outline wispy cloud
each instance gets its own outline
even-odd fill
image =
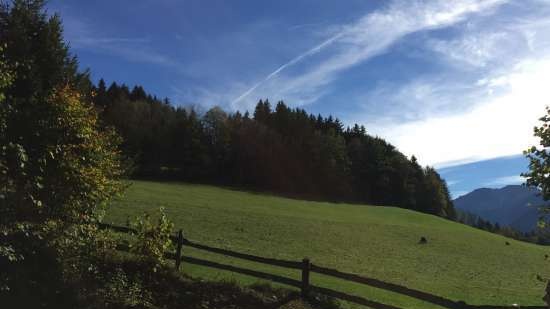
[[[171,86],[171,93],[170,98],[171,102],[177,105],[185,105],[192,106],[196,111],[201,112],[215,106],[222,106],[228,95],[236,95],[236,89],[243,89],[244,85],[239,85],[233,84],[224,91],[212,91],[210,88],[197,86],[191,87],[182,87],[174,85]]]
[[[262,80],[257,83],[247,90],[234,100],[233,100],[231,104],[234,105],[240,101],[254,91],[261,85],[270,80],[276,76],[282,71],[288,67],[293,65],[305,58],[319,52],[325,47],[331,44],[342,36],[343,36],[343,32],[340,32],[311,49],[304,53],[296,57],[290,61],[282,65],[274,71],[268,75]]]
[[[484,1],[464,0],[462,1],[437,1],[427,2],[423,1],[405,2],[395,1],[383,10],[368,14],[354,23],[342,26],[340,31],[320,44],[290,60],[257,82],[233,100],[232,104],[247,107],[257,99],[251,94],[260,89],[263,96],[283,98],[295,104],[307,104],[318,98],[325,91],[323,88],[336,78],[340,72],[365,61],[383,52],[396,41],[411,33],[428,29],[434,29],[451,25],[460,21],[470,14],[489,10],[505,2],[504,0],[488,0]],[[322,51],[327,53],[319,62],[312,65],[303,73],[283,75],[282,71]]]
[[[381,82],[366,94],[359,96],[354,99],[362,110],[347,118],[348,122],[354,122],[369,123],[369,128],[380,134],[384,134],[377,127],[386,127],[388,123],[399,123],[415,121],[430,118],[437,114],[438,116],[458,113],[469,109],[474,101],[487,92],[485,87],[462,80],[449,79],[443,76],[426,76],[416,76],[412,81],[399,83],[389,82]],[[460,101],[455,100],[460,93]],[[386,108],[380,108],[381,103]]]
[[[446,182],[448,186],[452,186],[457,184],[461,182],[461,180],[447,180]]]
[[[424,163],[446,166],[519,153],[536,142],[532,135],[532,130],[538,118],[542,115],[550,97],[550,91],[546,81],[550,79],[550,56],[539,59],[528,59],[517,64],[505,74],[486,78],[484,82],[480,83],[486,94],[480,96],[471,108],[462,112],[451,114],[434,113],[429,117],[409,122],[399,123],[395,119],[375,125],[375,132],[386,137],[407,154],[415,154]],[[457,99],[461,99],[465,94],[457,94]]]
[[[455,199],[468,193],[470,192],[466,191],[462,190],[463,191],[459,191],[451,192],[451,195],[452,199]]]
[[[382,3],[382,7],[365,6],[365,15],[347,14],[346,20],[352,16],[359,17],[343,24],[329,19],[320,23],[315,19],[290,19],[287,24],[266,15],[250,23],[236,22],[238,27],[231,29],[218,29],[215,25],[203,32],[194,29],[171,35],[180,46],[193,46],[176,52],[165,44],[157,44],[155,32],[149,37],[127,31],[118,31],[113,27],[107,28],[79,16],[63,13],[68,39],[74,48],[91,53],[102,53],[120,60],[140,62],[160,66],[167,71],[177,71],[179,76],[169,76],[176,87],[162,86],[173,93],[173,102],[194,103],[206,106],[217,104],[237,110],[251,109],[259,98],[268,98],[272,101],[283,100],[294,107],[319,102],[310,111],[334,114],[348,124],[356,122],[364,124],[369,132],[387,139],[408,155],[415,154],[422,164],[445,166],[520,153],[525,147],[536,142],[532,136],[532,128],[542,114],[550,96],[550,36],[550,2],[538,0],[393,0]]]
[[[550,29],[550,3],[537,2],[538,8],[510,16],[506,14],[488,19],[482,17],[451,35],[421,42],[415,47],[426,51],[425,56],[441,64],[441,69],[435,74],[420,73],[408,81],[382,84],[361,97],[365,105],[363,114],[357,113],[347,120],[368,123],[371,133],[385,137],[408,155],[415,154],[422,163],[444,167],[498,157],[519,154],[530,145],[536,144],[532,130],[540,116],[545,112],[544,107],[549,104],[550,90],[546,81],[550,79],[550,38],[545,35]],[[386,102],[391,105],[390,112],[377,110],[371,102]],[[525,5],[533,5],[532,1],[526,1]]]
[[[152,42],[149,37],[117,37],[103,34],[95,28],[93,22],[88,22],[81,18],[76,18],[67,12],[63,16],[63,20],[65,31],[65,39],[69,42],[70,46],[76,50],[85,50],[89,52],[106,53],[115,55],[128,61],[149,63],[158,65],[169,66],[178,66],[178,62],[163,54],[156,51],[151,48]]]
[[[432,49],[449,58],[453,64],[460,65],[469,65],[477,67],[485,67],[490,61],[501,60],[498,56],[508,55],[503,45],[510,45],[507,47],[514,47],[511,43],[516,41],[509,37],[509,33],[498,31],[496,32],[478,33],[466,36],[458,39],[450,40],[431,40],[428,44]]]
[[[492,187],[500,187],[508,185],[518,184],[522,184],[526,179],[518,175],[511,175],[509,176],[499,177],[489,181],[485,183],[485,186]]]
[[[325,22],[318,22],[314,23],[311,23],[297,24],[289,27],[290,30],[300,30],[310,28],[317,27],[321,25],[325,25],[327,23]]]
[[[104,44],[147,44],[152,41],[148,38],[129,38],[107,37],[88,37],[79,35],[72,40],[72,42],[76,47],[91,46],[100,46]]]

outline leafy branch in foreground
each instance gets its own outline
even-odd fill
[[[546,106],[546,115],[538,119],[542,122],[542,126],[534,126],[534,136],[539,139],[539,147],[533,146],[523,152],[529,161],[529,171],[521,175],[526,178],[526,185],[539,188],[541,191],[542,198],[546,201],[550,200],[550,154],[548,150],[550,146],[550,107]],[[541,215],[539,221],[539,227],[544,228],[548,226],[545,218],[550,211],[550,207],[547,205],[540,205],[540,211]],[[546,289],[546,294],[543,299],[548,304],[550,304],[550,282],[549,280]]]
[[[157,267],[165,263],[164,253],[172,246],[172,242],[170,238],[174,227],[173,223],[169,221],[165,213],[164,208],[159,208],[158,220],[156,225],[149,214],[145,212],[142,217],[138,217],[131,225],[137,231],[136,240],[131,247],[131,252],[135,253],[153,264],[153,270],[156,271]]]
[[[536,187],[541,190],[542,198],[546,201],[550,200],[550,153],[547,148],[550,147],[550,107],[546,107],[546,115],[538,119],[542,122],[542,125],[534,127],[534,136],[539,139],[539,147],[533,146],[523,152],[529,161],[529,171],[520,175],[526,178],[526,185]],[[541,205],[540,209],[541,215],[540,226],[545,227],[544,217],[548,214],[550,210],[548,206]]]

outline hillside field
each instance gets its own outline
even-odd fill
[[[436,217],[398,208],[303,201],[203,185],[133,181],[124,195],[109,207],[105,221],[123,225],[127,219],[163,207],[177,228],[182,228],[187,238],[204,244],[257,255],[298,261],[308,256],[314,264],[375,278],[472,304],[502,304],[541,305],[545,285],[536,279],[537,275],[550,279],[550,260],[545,260],[545,254],[550,255],[550,248],[516,241]],[[404,296],[335,279],[313,274],[312,284],[328,287],[382,302],[407,308],[438,308]],[[299,271],[288,270],[184,248],[184,254],[210,260],[288,276],[299,279]],[[234,280],[247,284],[259,281],[250,277],[183,263],[181,268],[190,275],[212,279]],[[422,235],[429,240],[425,245],[417,244]]]

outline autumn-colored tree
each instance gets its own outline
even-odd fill
[[[17,0],[10,5],[2,3],[0,7],[0,44],[3,48],[0,55],[0,290],[18,287],[12,292],[14,299],[27,300],[24,295],[35,294],[37,299],[45,300],[39,294],[44,290],[44,298],[57,297],[47,290],[48,285],[32,286],[33,282],[48,282],[55,286],[56,279],[61,282],[62,273],[57,266],[62,262],[85,261],[88,255],[80,253],[93,250],[97,232],[95,222],[99,217],[101,206],[122,189],[121,177],[123,173],[119,157],[118,146],[121,140],[112,129],[106,128],[99,122],[96,110],[89,101],[90,92],[86,91],[80,81],[87,79],[77,72],[76,59],[70,55],[64,42],[58,16],[49,17],[42,11],[43,1]],[[31,308],[39,304],[26,304]]]
[[[19,222],[41,224],[52,219],[69,225],[91,220],[98,207],[116,193],[120,188],[119,180],[121,172],[118,150],[120,139],[113,130],[102,126],[89,98],[92,94],[84,85],[88,75],[79,73],[76,58],[69,53],[68,47],[63,39],[61,22],[57,15],[49,16],[45,13],[43,0],[17,0],[0,5],[0,44],[3,44],[2,59],[6,60],[2,67],[2,73],[9,67],[11,74],[2,74],[3,101],[0,107],[0,163],[0,224]]]
[[[5,145],[2,150],[1,157],[4,162],[0,176],[0,181],[3,185],[1,192],[1,219],[4,223],[15,222],[43,223],[49,220],[59,220],[69,224],[85,222],[93,219],[99,206],[119,191],[121,187],[119,180],[122,174],[117,147],[119,140],[113,130],[101,128],[93,108],[81,101],[80,94],[67,86],[62,86],[40,104],[41,113],[36,113],[19,107],[16,102],[5,101],[0,108],[3,121],[6,125],[0,136],[0,144]],[[33,132],[27,136],[10,131],[10,124],[15,118],[20,122],[22,118],[34,128]]]

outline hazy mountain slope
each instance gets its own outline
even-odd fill
[[[498,222],[501,226],[508,225],[525,232],[535,228],[538,217],[538,211],[537,207],[545,203],[538,194],[538,190],[518,185],[510,185],[499,189],[493,189],[483,188],[475,190],[454,200],[454,204],[457,209],[471,213],[479,216],[494,223]]]

